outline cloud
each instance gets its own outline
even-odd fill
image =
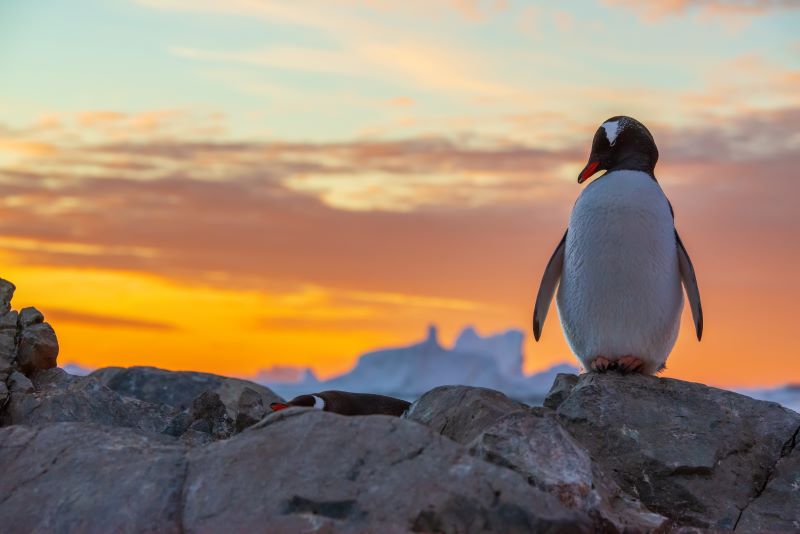
[[[646,20],[657,21],[671,15],[679,15],[691,12],[697,12],[704,16],[746,16],[763,14],[770,11],[783,9],[788,10],[800,8],[800,4],[793,0],[654,0],[646,2],[642,2],[635,0],[604,0],[607,4],[635,10],[643,16]]]
[[[325,351],[330,339],[338,339],[340,349],[395,341],[398,332],[410,332],[429,319],[442,319],[451,329],[478,318],[487,327],[526,326],[541,270],[566,226],[571,205],[580,191],[574,177],[584,162],[593,127],[588,126],[578,141],[549,149],[500,138],[465,136],[331,142],[153,140],[149,142],[55,142],[56,155],[33,157],[1,168],[0,251],[26,271],[49,273],[87,271],[86,280],[95,279],[97,271],[154,276],[187,289],[166,299],[179,302],[191,295],[201,305],[207,288],[240,295],[219,305],[212,325],[226,324],[241,298],[246,314],[237,330],[280,339],[286,349],[306,332],[325,332],[324,336],[302,350],[341,359],[343,352]],[[650,122],[662,155],[656,174],[675,207],[676,223],[697,268],[709,320],[708,336],[701,347],[682,347],[670,367],[691,377],[697,359],[706,358],[720,384],[736,378],[726,354],[769,349],[776,363],[794,357],[792,311],[800,294],[800,253],[792,246],[800,229],[795,203],[800,190],[795,171],[800,165],[800,106],[778,110],[744,112],[735,117],[710,116],[687,126]],[[568,350],[554,329],[543,346],[530,347],[535,362],[558,361]],[[195,350],[187,350],[186,361],[194,365]],[[145,302],[136,305],[147,322]],[[122,307],[111,317],[126,318]],[[750,329],[740,328],[744,316]]]
[[[27,156],[45,156],[53,154],[57,151],[56,147],[52,144],[44,142],[12,139],[8,138],[0,138],[0,153],[5,152],[18,155]]]
[[[206,280],[210,273],[226,273],[225,283],[260,286],[268,279],[350,291],[454,299],[476,292],[489,297],[493,288],[474,285],[472,277],[481,272],[488,279],[502,278],[508,263],[491,260],[518,254],[519,247],[543,250],[560,233],[572,198],[577,194],[573,178],[584,159],[590,132],[580,146],[551,151],[499,140],[426,138],[391,141],[358,141],[331,143],[243,142],[191,142],[111,143],[71,148],[68,163],[30,164],[0,171],[4,190],[1,246],[33,264],[132,269],[180,279]],[[708,194],[709,203],[726,206],[726,217],[736,212],[736,203],[768,202],[770,217],[791,217],[786,204],[797,186],[784,177],[798,159],[800,110],[791,109],[682,128],[657,124],[653,129],[663,157],[657,173],[666,187],[676,187],[676,212],[683,221],[682,202]],[[784,219],[773,231],[784,232],[794,223]],[[752,175],[761,175],[762,188],[753,188]],[[465,265],[475,266],[470,275],[459,276]],[[415,306],[409,299],[396,305]]]
[[[431,43],[425,43],[421,38],[398,43],[372,42],[368,45],[349,42],[339,49],[287,47],[275,47],[257,50],[231,51],[206,50],[182,46],[171,47],[170,52],[175,55],[195,60],[229,63],[340,75],[362,78],[372,78],[383,82],[390,81],[398,85],[409,85],[414,88],[497,97],[513,95],[515,89],[493,80],[485,65],[481,65],[478,53],[466,54],[460,51]]]
[[[117,316],[96,314],[73,310],[58,308],[46,308],[46,319],[57,327],[61,323],[76,323],[81,325],[96,326],[104,328],[119,328],[153,330],[164,331],[174,331],[179,329],[176,326],[165,322],[121,317]]]

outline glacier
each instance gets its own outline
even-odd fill
[[[318,381],[312,374],[306,378],[292,382],[271,380],[272,372],[259,373],[257,380],[285,398],[315,391],[334,389],[387,395],[409,400],[413,400],[432,388],[443,385],[464,385],[489,388],[501,391],[513,398],[533,404],[540,404],[558,373],[575,373],[579,370],[572,365],[560,364],[537,374],[525,375],[523,371],[523,333],[515,329],[483,337],[472,327],[464,328],[450,349],[443,347],[439,341],[437,328],[431,324],[425,340],[408,346],[371,351],[361,355],[351,371],[328,380]]]

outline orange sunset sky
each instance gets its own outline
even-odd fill
[[[655,173],[674,206],[677,226],[697,269],[705,316],[704,341],[696,342],[688,312],[665,375],[730,387],[800,382],[797,324],[800,214],[800,2],[773,0],[610,0],[561,2],[453,0],[87,0],[40,2],[9,0],[0,6],[0,276],[17,284],[15,308],[35,304],[55,327],[61,344],[60,362],[84,366],[145,365],[247,376],[272,366],[309,366],[323,378],[348,370],[364,350],[419,340],[430,322],[439,324],[445,345],[468,323],[485,334],[513,327],[526,331],[526,372],[573,360],[552,311],[540,343],[533,343],[530,328],[533,300],[544,266],[565,228],[594,131],[605,118],[623,113],[638,118],[652,130],[662,155]]]

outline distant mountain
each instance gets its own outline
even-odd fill
[[[751,389],[739,390],[739,393],[744,394],[756,399],[775,402],[795,411],[800,413],[800,384],[791,384],[782,387],[771,389]]]
[[[72,375],[81,376],[85,376],[90,374],[94,369],[86,368],[76,364],[66,364],[61,366],[66,372]]]
[[[530,402],[540,402],[551,386],[557,373],[577,373],[576,367],[563,364],[534,375],[526,376],[522,369],[523,357],[522,353],[523,333],[515,329],[485,337],[480,336],[472,327],[466,328],[458,337],[452,349],[445,348],[439,343],[436,326],[431,326],[424,341],[405,347],[391,348],[369,352],[359,357],[357,364],[350,372],[326,381],[313,381],[300,380],[293,383],[272,380],[260,381],[284,397],[290,397],[316,390],[335,389],[384,394],[413,400],[423,393],[437,386],[457,384],[491,388],[502,391],[512,397]]]
[[[287,383],[291,384],[302,383],[308,384],[319,383],[312,369],[287,366],[274,366],[269,368],[260,370],[251,380],[260,383]]]

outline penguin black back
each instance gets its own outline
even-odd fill
[[[381,415],[400,416],[410,406],[409,402],[399,399],[382,395],[329,390],[317,393],[299,396],[286,403],[272,403],[270,406],[274,412],[294,406],[314,408],[343,415]]]

